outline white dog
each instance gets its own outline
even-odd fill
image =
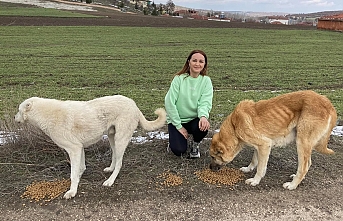
[[[84,148],[99,141],[105,133],[107,134],[112,151],[112,161],[110,166],[104,169],[105,172],[113,172],[109,178],[102,184],[105,186],[111,186],[114,182],[121,168],[123,155],[126,148],[139,122],[143,129],[150,131],[160,128],[165,125],[166,119],[166,111],[161,107],[154,112],[159,116],[155,121],[147,121],[133,100],[129,98],[119,95],[103,97],[88,101],[64,101],[34,97],[27,99],[19,105],[19,111],[15,116],[15,122],[27,122],[32,125],[39,128],[43,131],[60,147],[66,150],[69,155],[71,164],[71,183],[70,190],[65,193],[64,198],[68,199],[76,195],[79,181],[81,176],[86,169],[85,160]]]

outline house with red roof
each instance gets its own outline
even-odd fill
[[[330,16],[325,16],[318,19],[317,28],[318,29],[330,30],[339,31],[343,32],[343,12],[342,14],[338,14]]]

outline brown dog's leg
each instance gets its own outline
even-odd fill
[[[311,166],[311,155],[312,149],[311,144],[306,143],[306,142],[301,141],[297,143],[298,162],[298,166],[297,173],[290,176],[293,177],[293,178],[292,182],[287,182],[283,184],[283,187],[290,190],[296,189],[297,187],[301,182],[304,178],[308,171],[310,166]]]
[[[326,131],[323,131],[323,128],[316,125],[314,120],[309,120],[303,119],[299,124],[297,128],[297,136],[296,140],[298,159],[298,167],[296,175],[291,175],[293,178],[292,182],[287,182],[283,184],[283,187],[290,190],[296,189],[297,187],[305,177],[311,165],[311,158],[312,150],[321,140],[322,135],[326,133]]]
[[[325,154],[334,154],[334,151],[333,150],[328,148],[327,145],[330,137],[331,131],[325,135],[319,140],[314,149],[319,152]]]
[[[298,158],[298,167],[296,175],[292,175],[293,179],[292,182],[287,182],[283,184],[283,187],[290,190],[296,189],[297,187],[305,177],[311,165],[311,158],[312,150],[315,149],[320,152],[328,154],[334,153],[332,150],[327,148],[327,144],[331,131],[331,127],[328,125],[327,127],[323,126],[319,126],[318,127],[319,123],[312,119],[302,119],[298,126],[297,131],[297,139],[296,139]]]
[[[241,167],[240,170],[245,173],[246,173],[250,172],[254,170],[258,164],[258,153],[256,149],[254,149],[254,152],[251,163],[246,167]]]
[[[245,183],[254,186],[258,185],[260,181],[265,175],[270,152],[271,151],[271,147],[268,143],[268,145],[260,146],[257,150],[257,162],[258,160],[257,167],[257,171],[254,177],[246,180]]]

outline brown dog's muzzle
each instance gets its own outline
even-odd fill
[[[220,165],[212,161],[210,164],[210,166],[209,166],[212,171],[219,171],[217,170],[221,169],[222,165]]]

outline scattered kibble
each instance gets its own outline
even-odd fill
[[[201,180],[204,182],[217,185],[219,188],[221,184],[222,185],[232,186],[236,184],[238,182],[242,180],[243,180],[244,176],[243,172],[238,169],[224,167],[217,171],[213,171],[208,168],[200,170],[195,172],[195,174],[199,180]]]
[[[179,175],[172,173],[171,174],[170,170],[159,175],[158,178],[165,180],[161,183],[160,184],[168,187],[181,185],[183,183],[183,179]]]
[[[69,180],[61,179],[63,180],[45,181],[38,181],[40,182],[34,181],[31,185],[27,186],[25,191],[21,196],[21,198],[26,198],[36,202],[42,201],[48,202],[56,198],[60,195],[68,190],[70,186],[70,180]]]

